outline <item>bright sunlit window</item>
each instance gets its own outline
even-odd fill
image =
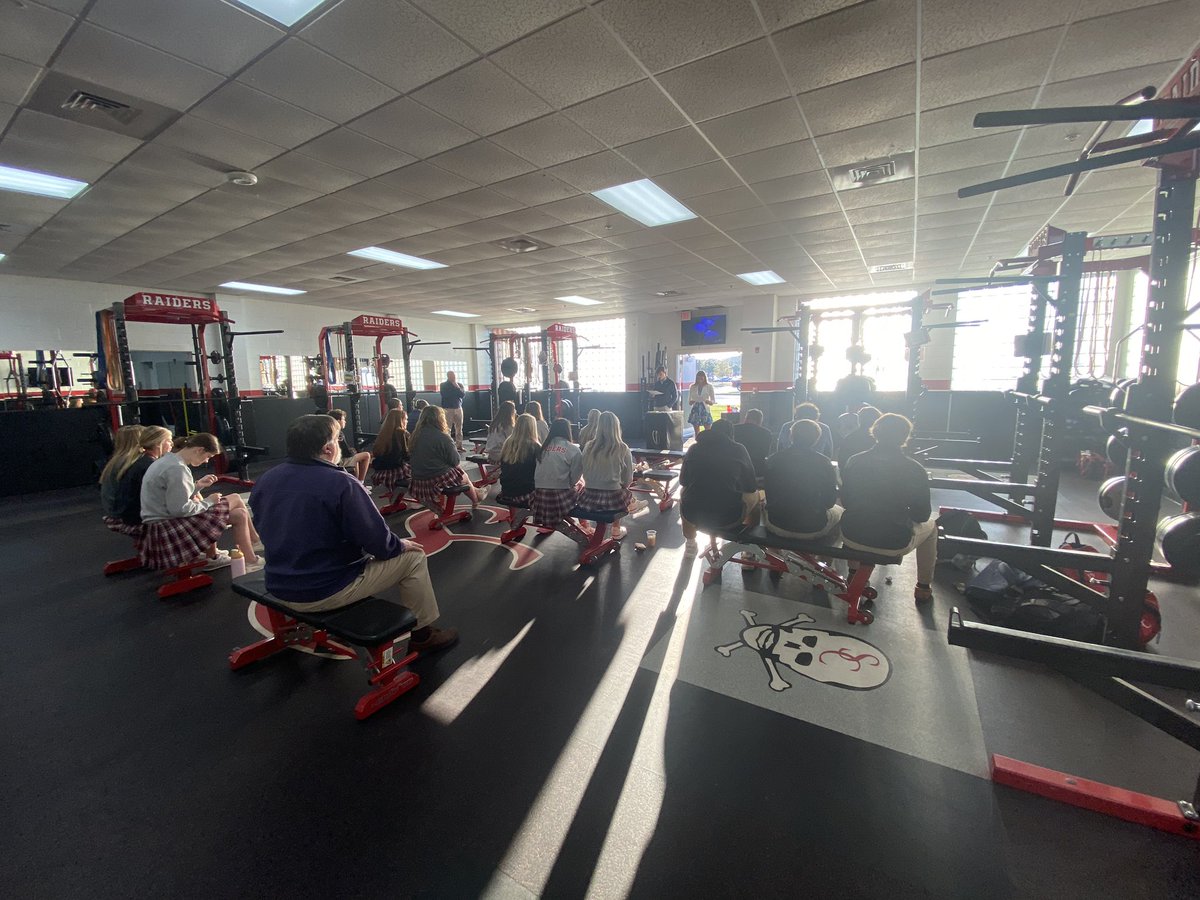
[[[624,317],[585,322],[573,323],[579,336],[580,355],[578,376],[580,388],[584,390],[612,392],[623,392],[626,387],[626,330]],[[583,349],[592,346],[599,349]]]
[[[956,321],[984,320],[979,326],[954,329],[952,385],[953,390],[998,391],[1014,389],[1023,371],[1024,358],[1014,356],[1014,338],[1027,332],[1030,295],[1030,288],[1024,284],[965,292],[957,296]]]
[[[815,375],[815,391],[820,392],[831,392],[835,390],[838,381],[850,373],[850,363],[846,357],[846,351],[853,343],[853,315],[848,312],[832,312],[814,319],[813,335],[814,342],[822,348],[821,356],[813,361],[813,371]],[[903,343],[897,334],[897,341],[903,348]]]
[[[907,370],[906,347],[902,337],[911,328],[911,313],[907,308],[899,310],[882,310],[865,313],[862,320],[862,344],[872,358],[863,368],[863,373],[874,380],[877,391],[902,392],[907,388]]]

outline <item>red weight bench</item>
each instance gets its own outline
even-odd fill
[[[620,545],[619,539],[607,536],[609,527],[618,518],[626,514],[624,510],[598,511],[577,507],[555,528],[578,542],[583,548],[578,560],[581,565],[587,565],[609,553],[619,551]],[[584,523],[589,521],[594,523],[594,528],[588,529]]]
[[[705,587],[720,581],[724,565],[732,561],[746,568],[765,569],[773,573],[790,573],[811,584],[822,587],[848,604],[847,621],[851,624],[871,624],[874,614],[862,607],[863,601],[873,601],[878,593],[868,582],[875,566],[900,564],[902,558],[885,556],[847,548],[830,547],[779,536],[768,532],[763,525],[753,527],[727,531],[711,535],[710,545],[702,555],[709,565],[701,576]],[[819,557],[846,559],[853,567],[848,578],[841,575]]]
[[[428,504],[424,504],[434,515],[429,524],[430,530],[438,530],[447,525],[471,519],[472,509],[455,510],[457,498],[470,490],[470,486],[465,484],[460,484],[449,487],[442,488],[443,506],[440,510]]]
[[[510,498],[500,495],[496,501],[507,509],[507,518],[502,520],[510,523],[510,528],[500,535],[500,543],[506,545],[518,542],[524,538],[527,532],[525,526],[531,515],[531,510],[527,505],[517,504]]]
[[[500,475],[500,466],[490,461],[486,455],[480,454],[469,454],[466,458],[468,462],[474,463],[479,468],[480,480],[472,482],[475,488],[485,488],[498,483]]]
[[[380,513],[385,516],[404,511],[408,509],[408,504],[405,497],[405,492],[408,487],[407,483],[397,483],[393,487],[390,493],[382,495],[381,499],[387,499],[391,501],[380,508]]]
[[[207,565],[206,559],[165,570],[166,581],[157,588],[157,595],[163,599],[193,591],[211,585],[214,581],[208,573],[197,571]],[[139,570],[143,568],[140,558],[136,555],[129,558],[107,562],[103,569],[103,575],[110,576],[121,573]]]
[[[368,597],[349,606],[326,612],[301,613],[284,605],[265,590],[265,571],[260,571],[232,580],[233,591],[267,608],[272,636],[245,647],[234,649],[229,656],[230,668],[236,670],[292,647],[318,649],[341,655],[356,655],[365,667],[370,689],[358,699],[354,709],[357,720],[365,719],[419,684],[419,676],[407,668],[419,655],[409,650],[410,633],[417,625],[415,616],[407,608],[376,597]]]
[[[660,512],[664,512],[671,508],[675,502],[674,494],[678,487],[679,471],[671,469],[651,469],[639,472],[635,471],[631,489],[633,492],[651,494],[657,499]]]

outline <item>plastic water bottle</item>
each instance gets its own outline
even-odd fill
[[[230,551],[230,563],[231,577],[236,578],[244,575],[246,571],[246,564],[244,556],[240,550],[235,548]]]

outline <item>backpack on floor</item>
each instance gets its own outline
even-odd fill
[[[1144,599],[1139,629],[1139,643],[1144,647],[1161,634],[1162,618],[1158,599],[1152,591],[1147,590]],[[1097,590],[1107,593],[1110,579],[1108,573],[1093,570],[1061,569],[1062,573],[1067,576]],[[1097,553],[1101,552],[1096,546],[1084,543],[1076,532],[1070,532],[1058,549],[1065,549]]]
[[[949,537],[959,537],[986,540],[988,536],[978,521],[965,510],[950,510],[938,517],[937,524],[939,532]],[[939,552],[938,562],[949,564],[965,572],[973,573],[975,564],[979,557],[958,553],[947,556],[944,552]]]
[[[1000,560],[993,560],[967,584],[964,592],[974,610],[990,624],[1013,629],[1079,641],[1100,642],[1104,635],[1104,618],[1086,603],[1059,593]]]

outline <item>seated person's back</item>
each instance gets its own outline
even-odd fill
[[[762,425],[763,415],[760,410],[752,409],[746,412],[743,422],[734,427],[734,440],[746,448],[758,477],[764,477],[766,470],[766,460],[770,454],[773,437],[772,433]]]
[[[932,515],[928,474],[922,465],[904,454],[902,447],[878,443],[872,448],[850,458],[842,472],[842,498],[845,511],[842,520],[842,532],[846,539],[863,546],[886,549],[907,547],[912,539],[914,525],[925,522]]]
[[[511,436],[503,443],[500,454],[500,474],[501,496],[509,499],[528,498],[535,490],[535,474],[539,455],[541,448],[536,438],[537,433],[535,420],[528,413],[517,417]]]
[[[767,472],[764,483],[769,526],[792,534],[818,534],[829,526],[829,511],[836,505],[837,497],[836,475],[831,461],[813,448],[821,436],[816,422],[801,420],[793,426],[792,446],[778,451],[767,460]]]
[[[733,429],[727,420],[720,420],[700,436],[686,454],[680,471],[681,499],[681,514],[687,522],[703,527],[720,528],[740,523],[745,513],[744,495],[757,492],[756,474],[746,448],[733,440]]]
[[[871,428],[881,415],[878,409],[869,406],[861,408],[857,415],[858,427],[843,438],[838,447],[838,459],[839,467],[844,467],[849,460],[855,455],[870,449],[875,446],[875,441],[870,432]]]

